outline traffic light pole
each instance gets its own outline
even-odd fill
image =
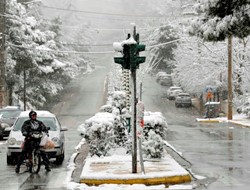
[[[136,107],[137,101],[136,94],[136,68],[131,68],[131,72],[132,86],[132,115],[133,113],[132,122],[132,139],[133,137],[132,146],[132,173],[137,173],[137,127],[136,114],[137,112]],[[134,25],[133,36],[135,40],[136,31],[136,27]],[[130,56],[133,57],[134,55]]]
[[[133,137],[132,146],[132,173],[137,173],[137,135],[137,131],[136,124],[137,124],[136,117],[137,119],[136,112],[137,114],[136,105],[137,101],[136,94],[136,69],[131,69],[131,73],[132,87],[132,120],[132,139]]]
[[[136,69],[139,69],[140,64],[145,62],[146,58],[145,56],[139,56],[139,52],[144,51],[145,49],[145,45],[143,44],[139,44],[139,34],[136,34],[136,28],[134,25],[133,34],[133,38],[131,38],[129,33],[127,40],[123,43],[119,43],[117,42],[113,43],[113,46],[116,51],[122,52],[123,56],[124,57],[114,57],[114,62],[120,64],[123,68],[131,71],[132,91],[132,101],[131,105],[132,111],[131,116],[132,142],[132,173],[137,173],[137,107],[136,109],[137,102],[136,81]]]

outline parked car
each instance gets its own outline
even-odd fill
[[[181,87],[176,86],[172,86],[168,88],[167,93],[167,97],[168,97],[171,91],[178,90],[182,90]]]
[[[171,86],[167,91],[167,98],[170,100],[175,100],[175,97],[180,93],[184,91],[180,88],[182,87],[175,86]]]
[[[46,126],[50,128],[49,131],[49,139],[50,139],[54,142],[55,146],[53,149],[45,149],[45,151],[50,159],[51,158],[55,158],[57,164],[61,164],[62,163],[64,159],[65,139],[64,135],[64,131],[67,131],[67,128],[61,126],[59,121],[56,117],[55,115],[48,111],[42,111],[40,110],[35,112],[37,112],[37,119],[43,122]],[[15,164],[17,160],[16,160],[21,151],[21,146],[24,140],[24,137],[21,132],[21,128],[25,120],[29,119],[29,112],[31,111],[23,111],[19,116],[15,122],[10,132],[7,142],[7,164]]]
[[[165,86],[171,86],[172,84],[172,80],[171,75],[166,73],[167,72],[160,71],[162,72],[158,72],[156,75],[156,82],[157,82],[162,85]]]
[[[189,93],[180,93],[176,96],[175,101],[175,106],[178,107],[190,107],[192,106],[192,102],[191,97]]]
[[[170,74],[165,74],[167,75],[163,75],[159,78],[158,83],[163,86],[171,86],[172,84],[172,78]]]
[[[178,95],[184,91],[181,90],[173,90],[175,91],[171,91],[168,98],[170,100],[175,100]]]
[[[4,137],[8,137],[11,129],[11,127],[14,123],[17,118],[22,111],[18,106],[8,106],[0,110],[0,139],[3,139]]]
[[[163,71],[161,71],[157,73],[156,75],[156,79],[157,81],[159,77],[163,75],[166,75],[167,73]]]

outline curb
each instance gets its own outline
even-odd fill
[[[230,120],[229,122],[239,126],[241,126],[245,127],[250,128],[250,123],[246,124],[244,123],[239,122],[241,121],[234,121]]]
[[[88,185],[98,185],[96,186],[103,184],[125,184],[129,185],[138,184],[151,185],[170,184],[179,184],[189,182],[191,182],[191,178],[190,175],[185,175],[183,176],[172,176],[168,177],[152,178],[145,178],[127,179],[102,179],[104,180],[96,179],[82,179],[81,178],[80,183],[84,183]]]
[[[196,119],[197,122],[210,123],[217,123],[222,122],[220,120],[216,119],[206,119],[200,120]]]

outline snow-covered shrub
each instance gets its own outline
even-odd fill
[[[161,158],[164,154],[164,140],[166,139],[167,131],[168,124],[165,118],[162,114],[161,112],[144,112],[144,127],[143,131],[142,144],[143,154],[148,158]]]
[[[241,102],[240,106],[237,107],[237,112],[240,113],[246,114],[249,118],[250,116],[250,97],[248,93],[244,98],[240,99],[242,100],[242,104]]]
[[[116,145],[123,146],[126,142],[127,141],[126,130],[125,125],[123,121],[123,116],[116,116],[115,119],[114,126],[113,130],[114,130],[115,139],[114,140],[116,144]]]
[[[112,94],[112,106],[113,106],[119,109],[120,113],[121,115],[121,113],[124,107],[125,109],[126,105],[126,93],[123,91],[114,91]]]
[[[105,112],[112,113],[113,112],[113,108],[112,105],[103,105],[102,107],[101,105],[100,112]]]
[[[164,149],[164,141],[161,136],[157,134],[152,130],[151,129],[148,133],[148,137],[143,142],[142,150],[143,150],[144,157],[151,158],[162,158],[164,155],[165,154]]]
[[[163,116],[161,112],[152,112],[146,111],[148,112],[144,112],[144,127],[143,132],[145,137],[148,137],[148,135],[151,130],[155,132],[156,134],[160,135],[161,138],[166,139],[167,129],[168,125],[166,120],[164,116]]]
[[[115,142],[114,131],[114,124],[115,122],[114,115],[110,113],[104,112],[100,112],[95,115],[87,120],[81,125],[78,128],[78,130],[81,134],[86,140],[89,143],[90,147],[89,153],[90,151],[91,156],[95,155],[99,156],[103,156],[107,155],[108,151],[113,147]]]

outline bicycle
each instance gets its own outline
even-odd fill
[[[33,132],[30,137],[32,138],[31,142],[30,143],[31,149],[32,150],[27,153],[26,153],[24,161],[24,166],[25,164],[29,172],[34,173],[38,173],[40,170],[42,162],[41,159],[40,141],[41,137],[42,139],[43,134],[39,132]]]

